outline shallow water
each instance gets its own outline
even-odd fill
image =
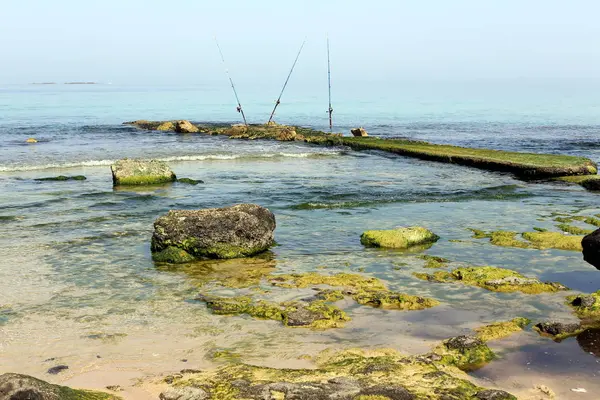
[[[175,117],[176,111],[144,112],[148,94],[122,89],[35,89],[14,89],[0,93],[0,101],[18,94],[0,131],[0,242],[4,258],[0,266],[0,372],[23,372],[52,381],[93,388],[119,383],[127,388],[126,397],[151,398],[147,391],[132,386],[138,378],[159,376],[185,368],[204,368],[215,364],[210,355],[222,349],[237,353],[243,361],[272,366],[310,366],[301,356],[330,347],[392,347],[409,354],[426,353],[438,340],[465,333],[482,324],[524,316],[536,321],[548,319],[576,320],[564,303],[565,293],[536,295],[494,293],[458,284],[436,284],[415,279],[412,272],[426,272],[418,253],[365,249],[358,240],[364,230],[423,224],[443,238],[425,253],[452,259],[452,265],[491,265],[505,267],[546,280],[559,281],[577,291],[592,292],[600,287],[600,276],[577,252],[501,248],[471,237],[469,228],[526,231],[535,227],[556,229],[551,213],[600,214],[597,196],[580,188],[550,183],[526,183],[507,175],[383,154],[287,143],[232,141],[222,137],[146,132],[119,125],[121,121],[134,118]],[[201,290],[223,294],[255,293],[248,289],[223,288],[212,282],[215,269],[263,269],[277,273],[317,271],[363,273],[383,279],[392,290],[437,298],[443,305],[428,310],[406,312],[372,309],[349,301],[339,303],[353,319],[345,328],[325,331],[285,328],[277,322],[211,315],[195,298]],[[153,264],[149,244],[154,219],[170,209],[218,207],[251,201],[270,208],[277,217],[276,248],[248,264],[242,261],[214,262],[178,267]],[[598,123],[591,118],[576,126],[568,112],[559,117],[565,124],[540,123],[517,114],[503,122],[452,120],[450,113],[444,121],[408,122],[410,115],[378,125],[376,106],[371,104],[360,115],[373,133],[480,146],[580,154],[599,160]],[[534,384],[547,384],[562,398],[593,398],[597,391],[598,357],[574,338],[556,343],[530,330],[494,344],[502,358],[473,374],[481,383],[526,395]],[[167,159],[178,176],[204,180],[204,184],[193,186],[178,184],[136,189],[113,189],[108,165],[117,158],[142,156]],[[263,285],[270,292],[255,295],[279,301],[306,297],[312,289],[286,290]],[[59,175],[87,175],[87,181],[40,182],[33,179]],[[206,99],[207,110],[218,110],[215,120],[229,118],[220,103]],[[45,373],[48,367],[69,364],[69,370],[55,377]],[[290,123],[306,123],[301,111],[289,117]],[[119,111],[114,110],[136,98],[142,104]],[[168,99],[190,96],[185,90],[169,92]],[[42,140],[33,146],[22,143],[30,135]],[[378,116],[387,121],[394,111],[385,108]],[[574,387],[585,387],[589,394],[573,394]],[[113,108],[105,102],[112,97],[120,99]],[[412,117],[417,120],[429,111],[422,109]],[[196,120],[209,120],[205,109]]]

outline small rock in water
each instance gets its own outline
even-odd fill
[[[570,390],[573,392],[580,393],[587,393],[587,390],[584,388],[574,388]]]
[[[56,358],[54,357],[50,358],[49,358],[43,361],[44,362],[48,362],[56,360]]]
[[[500,390],[484,390],[479,392],[478,392],[475,397],[476,399],[483,400],[512,400],[516,398],[507,392]]]
[[[123,388],[119,385],[108,385],[110,386],[106,386],[106,389],[111,390],[109,391],[119,392],[123,391]]]
[[[189,121],[185,120],[180,120],[175,123],[175,131],[179,133],[195,133],[199,132],[199,129]]]
[[[26,141],[26,143],[37,143],[38,141],[34,138],[28,138]]]
[[[176,181],[176,182],[183,183],[191,185],[196,185],[202,183],[204,183],[204,181],[200,180],[196,180],[188,178],[178,178]]]
[[[48,369],[47,373],[50,374],[55,375],[65,370],[69,369],[69,367],[65,365],[60,365],[58,366],[53,367],[49,369]]]
[[[360,127],[361,128],[357,128],[351,129],[351,132],[354,137],[367,137],[368,135],[368,134],[364,128]]]

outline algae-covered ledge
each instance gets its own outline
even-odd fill
[[[565,155],[513,152],[497,150],[460,147],[456,146],[435,144],[419,141],[399,139],[387,139],[375,137],[345,137],[340,134],[333,134],[307,128],[295,127],[274,124],[266,125],[234,125],[207,123],[191,124],[197,129],[187,130],[176,129],[184,121],[156,121],[139,120],[124,123],[144,130],[163,131],[196,132],[215,135],[226,135],[233,139],[269,139],[283,141],[299,141],[323,145],[344,145],[356,150],[378,150],[421,159],[456,164],[494,171],[508,172],[524,178],[544,178],[585,175],[594,175],[598,172],[596,164],[588,158]]]

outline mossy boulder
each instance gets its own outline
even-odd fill
[[[442,257],[427,255],[423,255],[418,257],[419,258],[426,261],[424,268],[438,269],[447,267],[447,265],[451,261],[447,259]]]
[[[163,252],[173,246],[196,258],[208,258],[225,259],[247,257],[263,252],[274,244],[275,217],[268,209],[254,204],[241,204],[232,207],[195,210],[173,210],[155,220],[151,248],[152,252],[166,262],[178,263],[178,259],[174,258],[170,260],[166,257],[169,253]]]
[[[41,380],[25,375],[10,373],[0,375],[0,399],[5,400],[119,400],[120,398],[107,393],[83,390],[72,389],[68,387],[51,384]]]
[[[595,268],[600,270],[600,228],[584,237],[581,242],[583,255],[584,260],[595,267]]]
[[[448,282],[457,281],[467,285],[476,286],[484,288],[491,291],[502,292],[520,292],[528,294],[536,294],[546,292],[555,292],[569,289],[560,283],[550,282],[542,282],[535,278],[528,278],[515,271],[507,269],[487,266],[482,267],[461,267],[449,272],[443,271],[438,271],[433,274],[415,273],[414,276],[420,279],[436,282]]]
[[[123,159],[114,163],[111,167],[114,186],[123,185],[148,185],[172,182],[176,180],[176,176],[170,168],[165,162],[154,160]]]
[[[439,236],[427,229],[422,227],[408,227],[389,230],[375,230],[365,231],[361,236],[361,243],[366,246],[375,247],[406,249],[415,246],[431,244],[439,240]]]

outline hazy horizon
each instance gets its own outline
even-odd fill
[[[3,3],[3,23],[0,27],[0,44],[3,49],[3,64],[0,68],[0,84],[87,81],[118,84],[198,84],[226,80],[213,36],[217,36],[234,80],[241,85],[257,85],[275,80],[282,83],[304,38],[307,42],[294,73],[293,82],[318,85],[326,81],[326,36],[330,38],[334,82],[377,82],[510,80],[535,81],[562,80],[571,81],[600,80],[600,52],[594,40],[600,36],[600,28],[595,20],[600,5],[590,1],[530,1],[525,3],[512,0],[487,2],[460,0],[449,3],[440,0],[421,2],[398,1],[344,2],[336,0],[324,3],[313,0],[291,4],[272,1],[245,2],[238,0],[219,2],[176,0],[167,3],[141,0],[93,2],[22,0]]]

